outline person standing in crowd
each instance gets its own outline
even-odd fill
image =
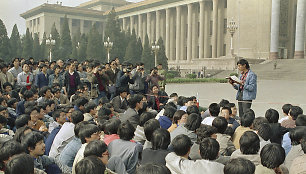
[[[136,68],[135,68],[131,71],[132,77],[134,80],[134,84],[130,84],[129,87],[131,95],[132,94],[145,94],[145,84],[146,76],[147,76],[144,69],[144,64],[142,63],[138,63],[140,64],[137,64]]]
[[[159,87],[161,91],[165,91],[166,79],[165,80],[166,76],[166,71],[167,70],[163,69],[163,65],[162,64],[158,64],[160,65],[157,65],[158,73],[162,78],[165,78],[163,80],[159,81]]]
[[[149,83],[149,89],[152,89],[153,86],[158,86],[159,88],[159,81],[165,80],[164,79],[164,78],[158,74],[158,70],[155,66],[151,71],[151,74],[147,77],[146,82]]]
[[[17,77],[17,84],[21,87],[26,87],[28,90],[32,88],[31,87],[34,81],[34,77],[32,73],[30,71],[29,62],[24,62],[22,66],[23,68],[23,72],[19,73]]]
[[[49,80],[49,75],[47,73],[48,67],[47,65],[43,63],[44,64],[41,64],[39,68],[41,69],[41,73],[40,71],[35,77],[35,84],[39,90],[43,87],[46,86],[48,86]]]
[[[96,104],[97,102],[98,104],[98,100],[103,97],[107,96],[107,87],[109,83],[109,79],[107,75],[105,73],[105,66],[99,66],[95,68],[94,73],[94,77],[93,82],[96,84],[98,84],[98,95]]]
[[[246,111],[246,110],[251,108],[252,100],[256,100],[257,88],[257,75],[252,71],[251,70],[248,61],[244,59],[242,59],[237,62],[238,68],[241,73],[239,78],[240,82],[237,82],[232,79],[229,79],[229,83],[238,91],[236,96],[236,100],[238,100],[239,114],[240,118]]]
[[[66,66],[69,66],[68,71],[65,72],[64,77],[64,91],[65,95],[69,96],[69,97],[76,92],[77,88],[77,87],[80,83],[80,77],[78,73],[76,72],[75,68],[75,64],[70,64],[70,63]]]
[[[54,73],[49,76],[49,87],[53,87],[51,86],[55,83],[60,85],[61,88],[63,85],[63,81],[61,73],[60,75],[61,68],[57,65],[55,65],[54,68]]]
[[[14,77],[13,74],[7,71],[7,64],[3,63],[1,64],[0,65],[0,70],[1,68],[0,77],[1,85],[1,89],[5,89],[3,87],[4,83],[8,83],[7,82],[11,84],[12,85],[16,84],[15,83]]]
[[[7,71],[11,73],[12,73],[15,79],[15,83],[17,80],[17,78],[18,74],[22,72],[23,71],[21,67],[20,66],[20,62],[18,58],[13,59],[13,63],[12,61],[13,67]]]
[[[129,84],[133,84],[134,82],[134,80],[132,78],[131,69],[129,68],[127,64],[125,64],[122,71],[118,72],[117,76],[116,85],[116,89],[121,88],[119,87],[126,89],[128,92],[129,88]]]

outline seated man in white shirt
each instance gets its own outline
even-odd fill
[[[209,105],[209,112],[210,116],[205,118],[202,122],[202,124],[210,125],[211,126],[214,119],[218,116],[220,112],[220,108],[219,104],[215,103],[213,103]]]

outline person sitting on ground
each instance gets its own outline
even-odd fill
[[[297,117],[302,114],[303,114],[303,112],[302,108],[301,108],[298,106],[292,106],[289,112],[289,119],[287,119],[281,122],[281,126],[287,128],[295,128],[296,126],[296,122],[295,124]]]
[[[228,106],[224,106],[223,108],[222,106],[221,112],[221,116],[225,118],[227,120],[228,124],[228,126],[232,128],[235,131],[237,127],[241,126],[240,125],[236,120],[235,118],[231,117],[232,113],[232,111],[230,107]]]
[[[45,86],[41,88],[39,92],[40,97],[37,99],[37,103],[40,104],[47,100],[48,100],[52,99],[53,95],[50,87],[46,86]]]
[[[255,172],[255,165],[249,160],[242,158],[237,158],[235,159],[231,159],[224,167],[224,174],[254,174]]]
[[[160,164],[165,165],[166,163],[165,158],[170,151],[167,150],[170,143],[170,134],[166,129],[160,128],[153,132],[151,141],[152,145],[152,148],[147,148],[143,150],[142,155],[142,159],[141,164],[144,165],[149,163]]]
[[[289,119],[289,112],[292,106],[291,104],[284,104],[282,107],[282,109],[284,117],[281,119],[280,118],[278,122],[281,123],[285,120]]]
[[[95,156],[90,156],[83,159],[79,162],[76,164],[75,171],[76,174],[103,174],[105,172],[106,168],[105,166],[99,158]]]
[[[104,126],[104,135],[105,133],[103,141],[107,144],[105,145],[110,145],[108,144],[112,142],[112,141],[116,139],[120,139],[119,135],[117,134],[119,126],[120,126],[121,122],[119,119],[111,118],[113,119],[107,120],[105,121]]]
[[[121,115],[119,119],[122,121],[120,122],[124,122],[128,120],[130,121],[130,122],[134,127],[135,129],[139,123],[139,117],[138,111],[142,109],[143,107],[143,96],[138,94],[131,96],[128,101],[130,107]]]
[[[120,88],[118,89],[119,95],[115,97],[111,100],[112,105],[113,103],[114,109],[117,113],[124,113],[128,108],[128,104],[127,100],[128,92],[127,90],[123,88]]]
[[[85,106],[84,121],[92,121],[90,122],[94,121],[95,117],[96,119],[97,109],[96,111],[97,105],[92,101],[88,102]]]
[[[159,90],[158,86],[154,85],[153,85],[151,89],[152,93],[149,95],[148,95],[147,99],[148,103],[148,107],[149,107],[157,111],[158,112],[162,109],[167,102],[168,101],[168,97],[166,93],[164,92],[159,91]]]
[[[28,126],[23,126],[25,127],[21,127],[17,129],[15,134],[13,138],[13,140],[17,141],[17,142],[21,143],[21,141],[24,137],[25,135],[33,131],[33,129]]]
[[[139,167],[137,169],[136,173],[139,174],[157,174],[155,173],[162,174],[171,174],[171,171],[164,165],[149,163],[148,164],[142,165]]]
[[[41,111],[40,107],[36,106],[30,106],[26,108],[25,111],[26,114],[30,115],[30,119],[31,118],[29,122],[31,126],[30,127],[35,130],[38,131],[47,132],[48,130],[45,124],[42,120],[39,119],[40,109]]]
[[[133,139],[133,140],[142,144],[144,144],[146,139],[144,131],[144,126],[145,122],[147,122],[149,120],[154,118],[154,115],[152,113],[148,112],[145,112],[140,115],[139,126],[138,124],[134,133],[135,135]]]
[[[259,125],[255,127],[254,128],[254,129],[258,136],[260,140],[260,152],[264,146],[271,143],[270,140],[271,136],[270,132],[272,131],[270,125],[266,123],[264,123]]]
[[[167,104],[164,109],[165,109],[163,116],[160,116],[158,120],[160,122],[161,128],[168,129],[172,124],[173,117],[175,112],[176,112],[176,108],[172,107],[171,105]]]
[[[150,148],[152,148],[152,143],[151,143],[153,132],[158,129],[161,128],[159,122],[155,119],[154,118],[149,120],[144,124],[144,131],[146,139],[146,140],[143,146],[143,149]]]
[[[6,142],[7,141],[13,139],[14,136],[14,132],[11,130],[6,128],[6,125],[8,121],[7,118],[1,115],[0,116],[0,143]]]
[[[217,103],[213,103],[209,105],[209,112],[210,116],[206,117],[202,122],[202,124],[212,125],[213,120],[219,115],[220,111],[220,107]]]
[[[173,116],[173,119],[172,124],[168,129],[169,132],[171,132],[176,129],[179,125],[185,124],[187,121],[188,115],[185,111],[181,110],[179,110],[175,112]]]
[[[290,170],[290,174],[294,174],[305,173],[306,171],[305,165],[306,161],[306,136],[304,136],[301,140],[301,146],[304,153],[305,154],[294,159],[291,165]]]
[[[288,133],[288,129],[284,127],[283,128],[279,122],[278,124],[279,115],[278,111],[277,111],[274,109],[268,109],[265,114],[265,118],[267,119],[272,130],[271,133],[271,140],[270,138],[271,143],[276,143],[281,144],[283,136],[287,131]]]
[[[34,172],[34,162],[31,156],[27,154],[22,153],[14,156],[8,161],[5,167],[5,174],[34,174],[34,173],[36,174],[36,172]]]

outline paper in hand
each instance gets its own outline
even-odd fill
[[[240,84],[241,82],[241,81],[238,77],[234,76],[228,76],[230,77],[226,77],[226,79],[230,79],[231,80],[235,82],[233,83],[237,83]]]

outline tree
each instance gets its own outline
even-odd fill
[[[29,28],[27,28],[26,33],[26,35],[24,36],[22,44],[23,44],[23,48],[22,57],[24,58],[28,58],[32,56],[33,56],[33,41],[32,36],[29,31]]]
[[[21,41],[19,32],[16,24],[15,24],[12,31],[10,39],[10,58],[21,57],[22,53]]]
[[[136,51],[135,55],[136,53],[136,57],[138,61],[141,61],[142,53],[143,50],[141,38],[139,37],[137,41],[136,46],[135,53]]]
[[[10,43],[9,39],[7,35],[7,31],[5,26],[2,20],[0,18],[0,58],[2,58],[7,61],[11,60],[9,59],[10,51]]]
[[[59,59],[61,55],[60,50],[60,36],[56,28],[55,23],[54,23],[51,29],[52,40],[53,39],[55,40],[55,44],[56,45],[52,46],[52,59],[55,60]]]
[[[46,37],[47,39],[46,34],[45,32],[43,35],[43,37],[40,47],[40,56],[42,59],[46,59],[48,56],[48,52],[49,48],[46,44]]]
[[[80,42],[81,34],[79,30],[78,29],[78,33],[77,31],[73,36],[72,41],[72,52],[71,57],[72,59],[76,59],[79,60],[78,49],[79,51],[80,46]]]
[[[140,57],[137,57],[136,51],[137,41],[135,30],[134,31],[133,29],[132,34],[127,47],[126,50],[125,57],[125,61],[129,62],[130,63],[134,64],[138,61]]]
[[[72,44],[70,32],[68,21],[68,18],[65,16],[63,24],[61,30],[60,51],[61,49],[61,58],[66,59],[67,59],[71,56],[72,50]]]
[[[98,59],[102,61],[105,61],[105,57],[103,55],[102,37],[99,33],[97,29],[97,27],[95,23],[89,33],[88,40],[87,51],[86,53],[88,58],[91,59]]]
[[[158,40],[157,44],[158,44],[160,49],[159,50],[157,54],[157,64],[162,64],[164,69],[168,69],[168,59],[165,53],[165,48],[164,43],[162,38],[160,37]]]
[[[154,66],[154,57],[152,53],[151,47],[149,43],[149,39],[147,34],[146,34],[144,42],[144,46],[143,48],[142,55],[141,59],[143,63],[144,61],[145,67],[147,70],[151,70]]]
[[[85,60],[87,56],[86,52],[87,50],[87,38],[85,34],[84,33],[81,35],[79,48],[78,53],[79,60]]]
[[[34,34],[33,47],[33,57],[37,59],[41,59],[40,55],[41,55],[40,49],[39,38],[38,34],[36,33]]]

